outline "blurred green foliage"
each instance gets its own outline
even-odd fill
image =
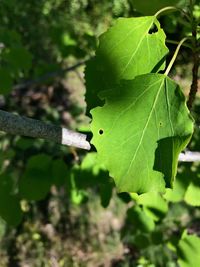
[[[53,259],[61,266],[111,266],[115,267],[148,266],[166,266],[170,267],[181,266],[199,266],[199,225],[200,219],[199,204],[199,164],[181,164],[173,190],[168,189],[165,195],[146,194],[139,196],[135,194],[118,194],[104,167],[96,164],[96,155],[94,151],[85,155],[84,151],[76,151],[40,140],[18,137],[11,137],[1,134],[0,139],[0,216],[0,266],[32,266],[36,267],[51,266]],[[117,0],[70,0],[44,0],[38,1],[28,0],[1,0],[0,5],[0,95],[0,108],[15,111],[23,112],[39,119],[61,123],[60,114],[64,114],[69,117],[71,113],[78,115],[84,110],[77,104],[71,105],[70,83],[64,89],[63,82],[66,78],[49,79],[32,88],[31,86],[21,90],[13,90],[13,85],[40,77],[45,74],[62,69],[88,57],[92,57],[98,44],[97,37],[103,32],[119,17],[138,16],[142,13],[153,13],[159,9],[151,1]],[[190,31],[182,15],[166,14],[161,19],[161,23],[167,34],[168,39],[179,40]],[[200,150],[199,128],[197,126],[189,148],[193,150]],[[179,62],[182,70],[191,57],[186,47],[182,53]],[[200,102],[196,101],[193,115],[199,125]],[[199,0],[194,9],[194,17],[199,20]],[[165,6],[164,2],[174,4],[174,1],[159,1],[159,5]],[[75,115],[75,128],[79,126],[78,120]],[[184,5],[187,1],[178,1]],[[78,87],[77,91],[83,90]]]

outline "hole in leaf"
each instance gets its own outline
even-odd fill
[[[148,33],[148,34],[152,34],[158,32],[158,29],[156,25],[154,23],[149,30]]]
[[[101,135],[105,132],[101,129],[99,131],[100,136]]]

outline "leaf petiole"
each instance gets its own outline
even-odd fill
[[[188,15],[183,9],[173,6],[168,6],[166,7],[165,7],[156,12],[154,16],[157,18],[159,16],[163,13],[167,11],[171,11],[170,10],[173,12],[178,11],[182,13],[183,13],[184,16],[190,21],[191,21],[190,15],[189,17]]]
[[[167,77],[175,61],[181,46],[182,46],[182,45],[186,40],[190,39],[190,37],[186,37],[182,39],[179,43],[171,60],[164,74],[165,74]]]
[[[168,6],[166,7],[165,7],[156,12],[154,16],[156,17],[160,16],[160,14],[164,13],[166,11],[170,11],[168,10],[175,11],[182,11],[178,8],[173,6]]]
[[[178,41],[170,40],[171,39],[166,39],[166,43],[178,45],[180,43]],[[188,44],[182,44],[182,46],[192,49],[192,46]]]

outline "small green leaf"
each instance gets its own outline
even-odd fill
[[[18,196],[13,192],[13,182],[11,177],[2,175],[0,177],[0,216],[10,225],[15,226],[19,224],[22,218],[22,212],[21,210]]]
[[[100,184],[100,190],[101,204],[104,208],[108,207],[108,206],[110,202],[111,196],[112,198],[113,184],[108,182],[105,184]]]
[[[81,166],[77,166],[72,169],[72,188],[75,189],[73,193],[75,197],[79,195],[80,195],[81,190],[85,189],[83,190],[90,188],[88,187],[98,188],[101,200],[101,203],[103,207],[107,207],[109,204],[110,200],[112,196],[113,183],[111,179],[109,178],[108,173],[102,165],[98,163],[97,157],[97,153],[95,152],[91,152],[86,155],[81,164]],[[78,195],[76,191],[80,193]]]
[[[10,92],[12,88],[12,79],[8,70],[1,68],[0,69],[0,94],[6,94]]]
[[[109,178],[108,174],[103,167],[98,161],[97,158],[97,153],[93,152],[91,152],[86,155],[82,162],[80,168],[79,166],[73,169],[74,175],[74,180],[78,188],[86,188],[94,186],[96,186],[99,184],[106,184],[109,182]]]
[[[4,60],[6,60],[7,61],[11,68],[14,72],[25,71],[29,70],[31,66],[32,60],[32,55],[23,47],[12,47],[6,55],[5,53]]]
[[[139,231],[147,233],[153,231],[155,227],[155,224],[152,218],[147,215],[139,206],[135,206],[131,208],[127,211],[127,223],[129,223],[134,226],[133,230],[138,231],[139,229]]]
[[[140,195],[137,201],[138,204],[143,206],[144,210],[148,216],[152,218],[154,221],[158,221],[159,219],[165,215],[168,209],[168,204],[160,194],[156,192],[150,192]]]
[[[194,235],[187,235],[187,234],[183,236],[178,245],[177,251],[178,257],[178,262],[180,266],[181,267],[193,267],[200,266],[200,238]]]
[[[70,176],[69,171],[66,164],[61,160],[54,160],[52,164],[52,183],[59,187],[63,186],[65,183],[66,179],[70,179]]]
[[[96,52],[96,57],[87,63],[85,75],[86,81],[86,99],[88,110],[102,103],[98,97],[99,92],[112,88],[113,84],[117,83],[123,79],[129,80],[134,78],[135,76],[151,72],[157,72],[165,67],[164,61],[168,50],[165,44],[165,33],[160,27],[158,20],[153,15],[148,17],[126,18],[118,19],[114,26],[112,27],[100,37],[99,46]],[[157,32],[150,34],[149,31],[154,24],[157,28]]]
[[[120,192],[131,192],[144,193],[150,191],[157,190],[164,193],[164,186],[171,187],[176,174],[177,166],[178,156],[182,149],[186,146],[190,139],[193,131],[193,122],[186,107],[185,98],[177,84],[173,81],[164,75],[158,74],[148,74],[139,76],[131,81],[125,81],[120,84],[115,86],[112,90],[106,91],[102,95],[106,101],[104,107],[98,107],[92,110],[92,114],[93,120],[91,124],[91,129],[93,133],[93,137],[92,142],[97,149],[99,161],[108,169],[110,176],[114,178],[117,187]]]
[[[172,189],[166,189],[166,194],[165,192],[164,198],[168,201],[175,202],[179,202],[184,200],[185,193],[192,178],[193,178],[194,174],[191,169],[190,167],[191,163],[188,167],[188,163],[184,163],[184,166],[182,166],[181,172],[177,174],[177,176]]]
[[[41,155],[34,156],[30,158],[26,166],[26,169],[22,177],[20,178],[19,183],[19,193],[22,198],[24,198],[28,200],[40,200],[44,198],[47,194],[50,189],[50,187],[52,183],[52,178],[50,166],[51,166],[51,159],[49,156],[41,154]]]
[[[185,194],[184,200],[190,205],[195,206],[200,206],[200,178],[196,177],[197,178],[193,179],[189,185]]]

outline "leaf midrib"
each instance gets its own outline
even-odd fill
[[[139,25],[128,32],[127,35],[114,45],[109,49],[111,52],[115,49],[129,37],[134,31],[139,29],[140,28],[145,24],[147,24],[148,21],[145,21]],[[109,31],[108,32],[109,34]]]
[[[146,123],[142,132],[141,138],[136,149],[132,159],[128,168],[126,172],[122,177],[120,180],[124,179],[122,178],[124,177],[130,172],[132,165],[136,157],[143,140],[147,128],[153,112],[157,103],[158,98],[162,88],[165,78],[164,77],[164,80],[162,76],[162,81],[158,91],[155,98],[154,103],[152,107]]]
[[[138,44],[136,48],[133,52],[129,60],[125,66],[123,70],[119,75],[119,79],[121,79],[122,76],[130,64],[132,60],[137,52],[142,42],[145,38],[148,33],[149,29],[150,29],[154,22],[154,21],[153,19],[147,30],[145,31],[140,40],[138,43]]]

